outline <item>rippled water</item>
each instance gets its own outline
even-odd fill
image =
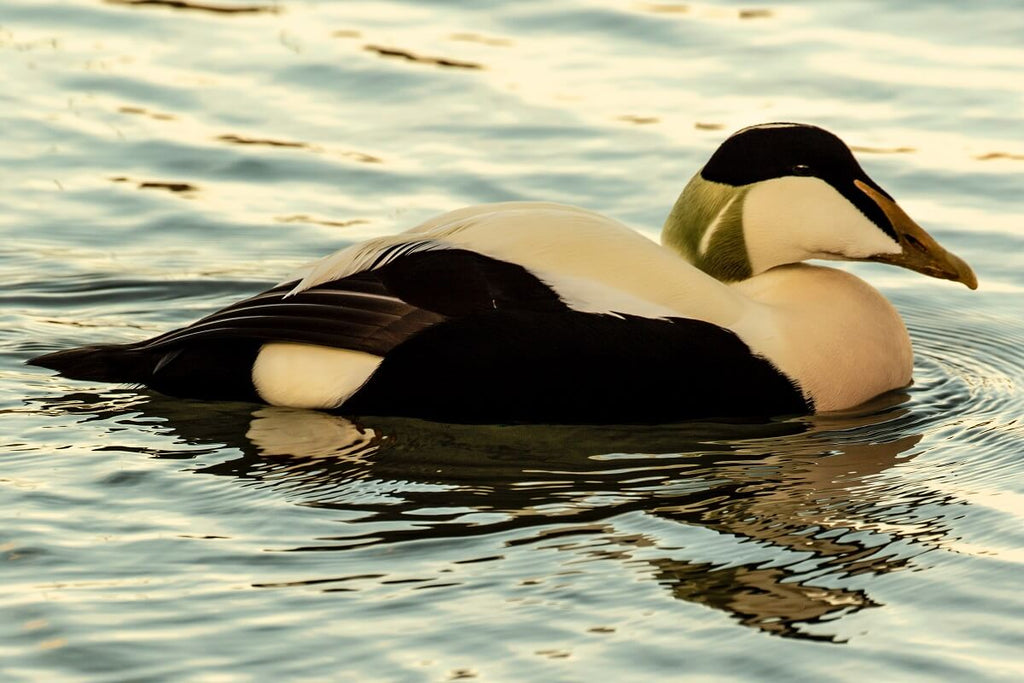
[[[1024,9],[1016,2],[734,4],[646,2],[375,3],[7,0],[0,9],[0,282],[0,510],[0,671],[4,679],[305,678],[580,680],[586,678],[1012,679],[1023,675],[1024,443],[1024,194]],[[283,278],[302,263],[358,239],[394,232],[443,209],[492,200],[552,198],[607,212],[653,235],[683,184],[728,131],[768,119],[824,124],[853,144],[867,169],[923,224],[976,268],[979,292],[880,266],[855,267],[894,300],[910,327],[917,354],[914,387],[849,413],[758,424],[686,424],[651,427],[471,427],[382,419],[357,424],[321,413],[175,400],[142,391],[63,380],[21,363],[39,352],[95,341],[135,340],[183,323]]]

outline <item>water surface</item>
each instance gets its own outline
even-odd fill
[[[0,671],[4,680],[303,679],[483,680],[687,677],[698,679],[1013,679],[1022,676],[1024,549],[1024,307],[1024,127],[1024,12],[1016,2],[905,4],[884,3],[452,2],[8,1],[0,11],[0,202],[0,425],[0,607]],[[441,211],[486,201],[550,198],[604,211],[653,236],[682,186],[724,136],[743,125],[770,120],[800,120],[831,128],[853,145],[864,165],[931,232],[975,267],[979,292],[882,266],[853,267],[894,301],[910,327],[917,355],[914,387],[848,413],[753,424],[702,423],[638,427],[457,426],[388,418],[356,422],[315,412],[176,400],[143,391],[59,379],[22,362],[37,353],[89,342],[134,340],[177,326],[284,278],[304,262],[366,237],[393,233]]]

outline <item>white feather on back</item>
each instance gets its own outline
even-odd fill
[[[504,202],[463,208],[437,217],[399,235],[374,240],[339,251],[316,263],[293,291],[297,292],[345,276],[368,266],[382,250],[401,243],[422,242],[425,248],[462,248],[521,265],[549,283],[558,293],[563,285],[567,302],[578,301],[589,311],[607,311],[659,317],[667,313],[706,321],[728,327],[743,314],[744,301],[726,286],[680,258],[674,253],[615,220],[580,208],[548,202]]]

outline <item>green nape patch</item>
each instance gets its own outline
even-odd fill
[[[729,282],[743,280],[753,275],[743,233],[742,216],[743,204],[748,188],[731,186],[705,180],[698,174],[687,185],[676,202],[663,227],[661,242],[681,253],[689,262],[720,281]],[[707,244],[700,248],[709,229],[714,229]]]

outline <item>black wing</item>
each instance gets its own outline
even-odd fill
[[[356,350],[383,356],[426,329],[446,321],[492,310],[564,310],[566,306],[551,289],[523,267],[462,249],[441,249],[396,255],[376,260],[383,265],[289,295],[295,283],[285,284],[226,307],[190,325],[141,342],[122,345],[89,346],[52,353],[32,359],[29,363],[54,369],[71,378],[148,385],[166,394],[207,398],[256,398],[250,378],[252,364],[263,343],[290,342]]]
[[[289,296],[296,283],[287,283],[227,307],[188,326],[151,339],[139,348],[167,348],[195,341],[238,338],[251,340],[304,343],[362,351],[382,356],[422,330],[448,319],[499,309],[549,311],[566,309],[553,290],[524,268],[459,248],[411,253],[380,267],[321,284]]]

